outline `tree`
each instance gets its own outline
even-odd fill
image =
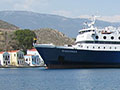
[[[19,49],[23,49],[23,50],[25,53],[27,49],[31,49],[33,44],[33,38],[37,37],[36,36],[36,34],[32,31],[28,29],[24,29],[26,30],[19,30],[15,31],[15,41],[16,39],[18,43],[17,47],[18,45]]]

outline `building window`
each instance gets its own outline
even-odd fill
[[[7,62],[10,64],[10,61]]]
[[[4,65],[6,63],[4,60]]]
[[[22,61],[22,64],[24,64],[24,61]]]
[[[106,39],[106,36],[104,36],[103,39]]]
[[[19,60],[18,63],[19,65]]]
[[[113,40],[114,38],[112,35],[111,39]]]
[[[97,36],[94,37],[97,39],[99,39],[99,37]]]
[[[28,61],[28,59],[25,60]]]
[[[16,56],[16,54],[13,55]]]

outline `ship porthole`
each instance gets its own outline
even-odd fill
[[[94,37],[97,39],[100,37],[96,36]]]
[[[120,37],[117,38],[120,40]]]
[[[112,35],[111,39],[113,40],[114,38]]]
[[[104,36],[103,39],[106,39],[106,36]]]

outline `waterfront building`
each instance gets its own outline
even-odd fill
[[[34,47],[33,49],[31,49],[27,50],[27,54],[30,55],[30,54],[35,56],[36,57],[37,56],[38,57],[39,55],[40,65],[44,65],[44,62],[42,58],[38,52]]]
[[[9,66],[10,64],[10,54],[7,52],[0,52],[0,65],[3,66]]]
[[[40,60],[39,55],[36,55],[28,54],[24,56],[25,62],[27,65],[32,66],[40,66],[41,61]]]
[[[23,66],[25,64],[24,59],[24,52],[23,52],[19,50],[12,50],[14,51],[9,51],[11,63],[11,65],[16,66]]]
[[[35,55],[39,55],[38,51],[34,48],[33,49],[29,49],[27,50],[27,54]]]

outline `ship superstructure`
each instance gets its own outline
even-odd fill
[[[106,27],[103,29],[99,29],[96,27],[94,27],[95,19],[94,20],[92,23],[86,25],[90,26],[88,27],[90,28],[86,28],[79,31],[79,34],[76,39],[76,43],[75,47],[78,49],[81,49],[94,50],[111,51],[120,51],[120,28],[116,28],[111,26],[107,27]]]

